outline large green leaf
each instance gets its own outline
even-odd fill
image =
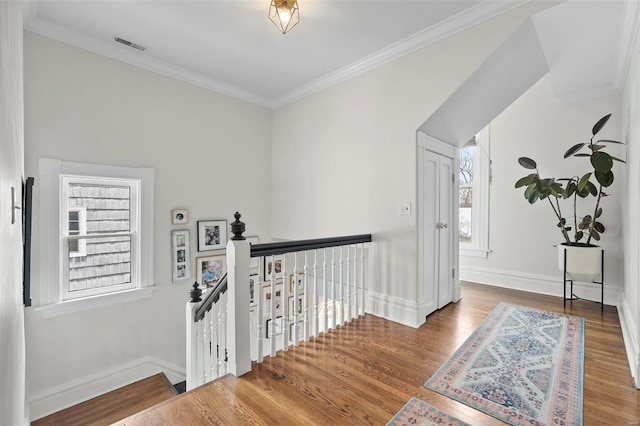
[[[599,222],[595,222],[594,227],[594,229],[601,233],[605,232],[605,228],[603,224]]]
[[[534,189],[530,194],[528,198],[529,203],[532,204],[536,202],[540,196],[540,194],[534,186]],[[545,197],[546,199],[546,196]]]
[[[576,242],[582,239],[584,235],[585,234],[581,231],[577,231],[579,232],[576,232],[575,237]]]
[[[596,187],[592,182],[588,182],[587,185],[587,189],[588,187],[590,194],[597,197],[598,191]]]
[[[591,229],[589,233],[591,237],[598,241],[600,240],[600,235],[595,229]]]
[[[515,185],[515,188],[519,188],[525,186],[527,186],[534,182],[537,177],[537,174],[531,174],[529,175],[524,177],[518,180]]]
[[[578,153],[573,156],[577,157],[591,157],[591,154],[585,153]]]
[[[596,212],[595,214],[595,218],[599,218],[602,214],[603,210],[602,211],[602,207],[599,207]]]
[[[531,195],[534,191],[537,192],[536,185],[536,183],[531,183],[526,189],[524,193],[524,197],[529,200]]]
[[[608,114],[600,119],[594,126],[592,130],[592,134],[595,135],[602,129],[609,119],[611,115],[612,114]]]
[[[601,145],[595,144],[594,145],[590,145],[590,147],[589,147],[592,151],[593,152],[598,151],[607,147],[605,145]]]
[[[519,164],[523,167],[527,169],[534,169],[538,168],[536,163],[533,159],[526,157],[520,157],[518,160]]]
[[[596,180],[604,187],[608,187],[613,183],[614,179],[614,175],[612,171],[610,171],[602,173],[596,170],[595,174]]]
[[[573,182],[569,182],[565,191],[566,197],[567,198],[573,195],[573,194],[576,190],[577,187],[575,183]]]
[[[599,143],[611,143],[620,144],[624,144],[624,143],[619,141],[606,139],[602,139],[597,141]]]
[[[573,155],[579,151],[583,146],[584,148],[585,143],[579,143],[568,149],[564,155],[564,157],[565,159]]]
[[[581,177],[578,183],[578,191],[582,191],[586,186],[589,181],[590,178],[592,173],[590,172]]]
[[[613,159],[608,153],[597,151],[592,154],[591,159],[591,163],[596,171],[605,172],[610,171],[613,165]]]

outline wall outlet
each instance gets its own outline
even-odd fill
[[[402,215],[406,215],[408,216],[412,214],[411,211],[411,203],[409,202],[402,202],[404,203],[400,203],[399,210],[399,214]]]

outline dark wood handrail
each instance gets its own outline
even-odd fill
[[[371,234],[361,234],[357,235],[335,237],[292,241],[288,241],[272,243],[257,244],[251,245],[251,257],[257,257],[274,255],[278,255],[291,252],[302,251],[355,244],[371,242],[372,240]]]
[[[221,295],[227,291],[227,273],[225,272],[217,283],[217,284],[210,293],[206,295],[206,296],[196,311],[194,318],[194,322],[197,322],[203,319],[205,315],[220,298]]]

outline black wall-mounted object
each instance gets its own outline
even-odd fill
[[[31,273],[31,244],[32,222],[32,198],[34,181],[34,177],[28,177],[23,186],[23,259],[23,302],[24,306],[31,306],[30,271]]]

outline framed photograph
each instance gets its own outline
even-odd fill
[[[295,276],[292,274],[289,278],[289,293],[292,294],[296,294],[296,292],[300,293],[303,292],[304,288],[304,274],[300,273]]]
[[[264,298],[263,296],[263,311],[265,316],[271,316],[271,308],[272,290],[270,284],[263,287]],[[275,289],[275,310],[276,316],[282,312],[282,302],[283,304],[282,295],[282,282],[276,284]]]
[[[274,335],[278,335],[282,334],[283,328],[283,319],[280,315],[279,317],[275,318],[275,321],[268,319],[266,323],[266,338],[270,338],[272,329],[272,327],[275,327],[274,331]]]
[[[295,296],[292,296],[288,298],[288,312],[290,317],[292,318],[303,313],[303,297],[304,296],[301,295],[297,296],[297,307],[294,302],[295,300]]]
[[[191,279],[190,258],[190,237],[189,230],[176,230],[171,232],[172,270],[172,282],[177,282]]]
[[[251,258],[250,259],[250,263],[249,267],[252,269],[256,269],[259,268],[259,258],[257,257],[253,257]],[[245,238],[249,243],[251,245],[260,243],[259,242],[259,237],[257,236],[249,236]]]
[[[217,255],[196,257],[196,281],[201,285],[207,287],[215,287],[215,286],[226,270],[226,255],[222,254]]]
[[[251,274],[250,277],[249,286],[250,284],[250,306],[254,306],[258,303],[256,303],[255,294],[256,288],[259,288],[259,278],[258,274]]]
[[[272,270],[272,267],[275,271],[276,275],[283,273],[284,255],[277,255],[275,256],[268,256],[264,258],[264,277],[265,281],[269,281]],[[273,267],[275,263],[275,268]]]
[[[171,220],[172,224],[184,224],[188,223],[188,210],[186,209],[173,209],[171,213],[172,218]]]
[[[205,221],[197,221],[198,237],[198,252],[206,251],[224,249],[227,243],[227,220],[209,220]]]

